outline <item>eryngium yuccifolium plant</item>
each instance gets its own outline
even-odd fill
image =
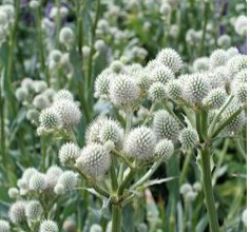
[[[145,1],[127,0],[112,1],[94,0],[89,4],[79,1],[2,0],[0,6],[0,191],[0,232],[59,232],[101,231],[105,232],[138,231],[212,231],[246,231],[246,149],[247,79],[246,38],[247,30],[246,1],[209,1],[149,0]]]

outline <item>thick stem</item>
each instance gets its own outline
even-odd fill
[[[214,198],[212,186],[211,172],[210,161],[210,156],[209,149],[206,147],[201,150],[201,157],[202,175],[203,189],[205,197],[206,205],[208,213],[209,221],[211,232],[218,232],[220,231],[217,217],[217,211],[216,211]]]
[[[121,206],[118,204],[113,204],[112,207],[112,232],[120,232],[121,230],[121,224],[122,210]]]

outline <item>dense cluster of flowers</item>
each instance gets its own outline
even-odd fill
[[[244,41],[247,31],[247,18],[245,14],[245,4],[233,3],[234,8],[228,10],[226,5],[208,1],[152,0],[91,1],[84,3],[80,1],[57,1],[53,4],[36,0],[24,1],[3,0],[0,6],[0,151],[1,155],[0,176],[0,189],[8,189],[7,197],[3,196],[9,205],[8,213],[2,215],[2,202],[1,209],[0,232],[24,231],[45,232],[70,232],[85,231],[96,232],[145,231],[207,231],[208,227],[212,232],[242,230],[246,227],[245,186],[238,178],[244,178],[244,168],[239,167],[246,159],[245,144],[247,113],[247,56],[239,45]],[[236,181],[218,188],[219,178],[234,174]],[[159,192],[158,185],[166,182],[167,194],[162,189],[157,196],[152,186]],[[17,40],[18,36],[27,34],[27,39]],[[215,27],[215,21],[222,19],[221,25]],[[227,204],[236,196],[232,208]],[[20,139],[16,141],[12,137],[20,135]],[[29,31],[29,26],[35,24],[34,28]],[[35,40],[30,32],[34,29]],[[5,53],[9,53],[7,59],[3,58]],[[227,10],[234,13],[227,15]],[[199,17],[205,18],[200,23]],[[225,197],[225,202],[220,199]]]

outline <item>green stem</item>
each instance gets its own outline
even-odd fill
[[[96,29],[100,14],[100,0],[97,0],[96,13],[94,21],[91,32],[91,38],[90,49],[90,53],[88,63],[88,70],[87,83],[88,93],[92,93],[93,83],[94,81],[92,77],[93,73],[92,74],[93,65],[94,47],[95,40],[96,36]],[[88,94],[88,95],[92,97],[92,94]],[[92,102],[92,98],[90,99],[91,101],[89,102]]]
[[[135,169],[130,169],[130,171],[121,184],[118,189],[118,195],[122,195],[122,194],[124,190],[127,186],[129,182],[133,179],[135,173]]]
[[[208,129],[208,137],[212,137],[211,136],[214,130],[215,126],[218,121],[218,120],[223,112],[224,112],[227,107],[231,102],[233,100],[234,96],[231,95],[227,100],[222,106],[219,111],[216,115],[212,121],[212,122],[209,128]]]
[[[2,91],[2,86],[0,86],[0,118],[1,132],[0,136],[1,140],[1,153],[3,164],[6,165],[7,163],[6,149],[5,132],[5,124],[4,117],[5,119],[4,115],[5,117],[4,110],[4,99],[1,92],[2,92],[1,89]]]
[[[122,209],[120,205],[118,204],[113,204],[112,207],[112,232],[120,232],[121,230],[121,225],[122,213]]]
[[[220,231],[217,217],[217,211],[216,211],[214,198],[212,186],[211,172],[210,161],[210,156],[209,149],[206,147],[201,150],[201,159],[202,175],[203,189],[205,197],[206,205],[208,213],[209,220],[211,232],[218,232]]]
[[[41,6],[39,6],[39,7],[36,11],[36,18],[37,27],[38,43],[39,53],[41,65],[42,72],[43,72],[46,78],[48,85],[50,85],[50,76],[48,70],[46,66],[45,59],[45,50],[43,40],[43,34],[41,26]]]
[[[147,171],[149,172],[146,172],[144,176],[143,176],[134,184],[133,185],[131,188],[132,189],[134,189],[140,186],[146,181],[150,178],[157,169],[162,162],[162,159],[159,160],[153,164],[151,168]]]
[[[59,48],[59,41],[60,25],[61,18],[60,11],[60,0],[56,0],[57,15],[56,16],[56,46],[54,47]]]
[[[202,32],[202,37],[200,47],[200,55],[204,55],[204,48],[206,36],[206,31],[207,25],[209,14],[209,1],[207,1],[205,2],[204,13],[204,20]]]
[[[180,183],[181,185],[184,181],[186,177],[188,169],[192,155],[192,153],[193,152],[189,151],[188,152],[186,155],[182,170],[180,177]]]
[[[115,191],[116,191],[118,187],[117,174],[116,176],[115,166],[115,162],[114,157],[110,158],[112,159],[111,162],[111,170],[110,174],[111,176],[112,190]]]

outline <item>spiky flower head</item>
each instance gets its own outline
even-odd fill
[[[103,232],[102,227],[101,226],[97,224],[93,224],[90,228],[90,232]]]
[[[194,72],[200,72],[207,71],[209,68],[209,58],[207,57],[199,57],[201,58],[197,58],[193,63],[193,68]]]
[[[50,103],[47,97],[43,94],[39,94],[38,96],[37,94],[33,100],[32,104],[38,109],[45,109],[45,108],[50,106]]]
[[[228,62],[227,65],[226,65],[232,77],[239,72],[244,69],[247,69],[247,56],[242,54],[238,54],[240,55],[233,56]]]
[[[64,99],[63,101],[63,99],[55,102],[54,102],[53,106],[56,111],[60,116],[62,120],[63,124],[67,129],[67,127],[71,127],[77,125],[80,121],[81,117],[81,113],[77,104],[76,103],[69,100]]]
[[[155,113],[153,121],[153,129],[156,135],[159,139],[163,139],[166,138],[171,140],[175,140],[177,138],[179,131],[179,127],[178,123],[174,118],[174,117],[170,115],[167,111],[163,110],[160,110]]]
[[[216,67],[225,65],[229,57],[228,56],[226,51],[222,49],[216,49],[215,52],[214,50],[210,56],[210,61],[209,59],[210,65],[210,67],[211,69]]]
[[[151,73],[151,78],[153,82],[162,82],[160,83],[165,84],[171,80],[173,80],[175,77],[173,72],[168,66],[160,65],[157,67],[155,67]]]
[[[209,83],[210,87],[214,89],[219,87],[226,88],[227,84],[228,86],[230,82],[230,75],[226,67],[224,66],[220,66],[211,71],[204,73],[205,78],[207,78],[207,80]]]
[[[183,65],[183,62],[179,54],[174,50],[170,48],[166,48],[162,50],[158,53],[156,60],[157,58],[157,62],[158,61],[166,66],[167,66],[175,73],[179,72]]]
[[[215,108],[213,109],[220,108],[222,106],[225,101],[227,97],[227,95],[224,89],[222,88],[215,88],[217,89],[212,89],[206,97],[204,98],[203,103],[205,105],[210,108]]]
[[[71,92],[65,89],[62,89],[60,90],[56,93],[54,97],[54,101],[56,101],[64,99],[68,100],[73,102],[74,98]]]
[[[30,109],[27,111],[26,118],[32,122],[33,123],[37,123],[39,120],[39,115],[40,115],[38,110],[34,109]]]
[[[154,102],[163,100],[167,98],[167,94],[166,87],[160,82],[157,82],[153,83],[150,87],[148,91],[149,99],[150,99]]]
[[[100,129],[100,135],[99,133],[100,142],[104,144],[104,143],[111,140],[118,149],[121,147],[123,139],[124,133],[123,129],[121,127],[118,122],[111,119],[107,119]]]
[[[223,35],[222,35],[217,39],[217,43],[219,46],[220,47],[226,49],[224,48],[229,48],[231,44],[231,37],[229,35],[225,34]]]
[[[63,224],[63,228],[65,232],[77,232],[77,228],[76,224],[74,220],[70,218],[69,218],[65,220]]]
[[[167,139],[163,139],[159,141],[156,145],[154,152],[154,156],[158,159],[160,159],[164,157],[164,158],[169,159],[172,155],[174,152],[174,146],[172,142],[173,141],[171,141]]]
[[[246,83],[247,81],[247,69],[242,69],[241,71],[236,74],[234,80],[238,82],[241,82]]]
[[[70,191],[74,190],[77,184],[78,178],[76,173],[72,171],[66,171],[62,173],[58,179],[57,185],[59,186],[63,186],[64,191]]]
[[[153,157],[154,149],[156,142],[156,137],[153,131],[149,128],[142,126],[141,126],[130,131],[125,141],[124,148],[125,151],[128,156],[133,157],[139,160],[147,160]]]
[[[106,117],[99,117],[93,121],[89,126],[87,129],[85,136],[86,143],[88,144],[97,143],[101,143],[100,138],[100,131],[103,125],[105,125],[107,121],[108,121]]]
[[[187,77],[185,89],[185,93],[190,101],[190,102],[195,103],[200,103],[209,92],[209,84],[202,74],[192,74],[194,75],[190,75],[188,79]]]
[[[34,89],[36,93],[41,93],[46,90],[48,86],[46,82],[41,80],[37,80],[33,82],[34,85]]]
[[[60,63],[62,56],[62,52],[60,50],[54,49],[53,51],[52,49],[49,55],[49,60],[54,63],[56,64]]]
[[[196,130],[192,128],[186,128],[184,129],[180,132],[179,139],[181,143],[183,149],[186,150],[192,148],[198,144],[199,140],[198,134]]]
[[[41,113],[39,117],[40,126],[46,129],[53,129],[58,128],[62,125],[62,121],[60,116],[57,112],[52,106],[41,111]]]
[[[228,57],[232,57],[239,54],[239,50],[235,47],[230,47],[227,51]]]
[[[234,92],[237,98],[240,103],[246,103],[247,101],[247,84],[245,83],[240,83],[235,87]]]
[[[17,224],[18,224],[26,220],[25,209],[26,204],[25,203],[24,201],[16,201],[16,202],[12,204],[9,210],[9,217],[12,223]]]
[[[226,133],[232,134],[236,133],[242,129],[246,122],[246,118],[245,117],[244,112],[240,111],[242,112],[239,114],[230,121],[226,127],[225,130]],[[238,107],[237,101],[232,101],[230,105],[231,106],[228,106],[224,113],[222,115],[222,120],[225,121],[229,119],[238,109],[239,111],[239,105]]]
[[[112,71],[113,72],[119,74],[117,73],[122,73],[124,69],[124,65],[120,60],[116,60],[112,62],[110,66],[110,68]]]
[[[32,200],[32,201],[27,202],[25,209],[25,214],[28,220],[39,220],[39,219],[41,216],[43,212],[43,210],[42,206],[40,202],[36,200]]]
[[[27,99],[28,97],[28,93],[26,89],[22,87],[18,87],[20,88],[17,88],[15,92],[15,97],[16,95],[17,100],[21,102]]]
[[[169,82],[168,82],[166,86],[166,88],[167,96],[173,100],[178,100],[182,95],[182,87],[179,80],[173,80]]]
[[[59,35],[59,39],[60,43],[61,43],[67,46],[72,44],[74,40],[74,34],[71,28],[67,27],[63,27],[60,31]]]
[[[87,175],[92,177],[95,178],[103,176],[109,169],[110,168],[111,160],[110,154],[105,147],[105,146],[98,144],[90,144],[83,148],[83,149],[80,156],[76,161],[76,166],[79,170]]]
[[[10,226],[9,222],[4,220],[0,220],[0,232],[10,232]]]
[[[108,71],[104,71],[98,75],[95,81],[95,94],[94,92],[95,97],[99,97],[108,95],[109,91],[110,81],[114,78],[112,74]]]
[[[119,75],[111,82],[110,87],[109,94],[110,92],[110,98],[113,104],[120,106],[130,106],[130,105],[135,103],[139,96],[140,92],[139,88],[136,83],[131,77],[124,75]]]
[[[61,175],[62,175],[63,171],[61,168],[55,165],[52,166],[47,170],[45,178],[46,178],[46,184],[47,182],[46,190],[48,190],[52,191],[57,183],[58,180]]]
[[[106,43],[102,40],[100,39],[96,41],[94,45],[95,49],[99,52],[101,53],[105,51],[107,47]]]
[[[15,199],[20,195],[19,190],[16,188],[13,187],[8,190],[8,194],[10,198]]]
[[[40,224],[39,232],[59,232],[59,229],[57,224],[55,224],[57,223],[51,220],[46,220],[44,221]]]
[[[247,31],[247,17],[244,15],[240,15],[236,20],[234,26],[236,33],[242,36],[246,35]]]
[[[40,192],[46,189],[46,179],[44,174],[37,172],[30,178],[29,185],[29,189],[37,192]]]
[[[80,155],[80,148],[75,144],[71,142],[69,143],[67,143],[62,146],[59,151],[59,155],[60,163],[63,165],[67,165],[74,164],[76,160]]]
[[[186,183],[182,184],[180,188],[180,192],[182,195],[186,195],[188,192],[192,191],[192,187],[189,183]]]

